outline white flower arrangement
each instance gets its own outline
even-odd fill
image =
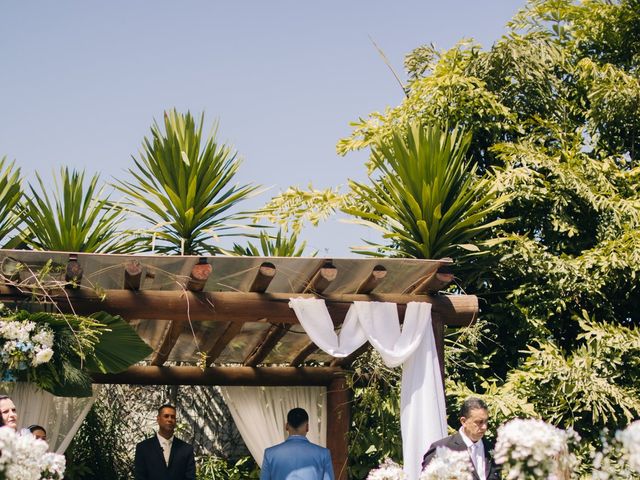
[[[54,336],[53,332],[48,326],[25,320],[25,321],[8,320],[0,322],[0,371],[4,371],[5,376],[4,380],[11,380],[12,372],[33,368],[50,361],[53,356],[53,348]]]
[[[575,432],[561,430],[540,420],[532,419],[515,419],[505,424],[498,429],[498,435],[494,455],[496,463],[503,466],[503,472],[508,480],[531,480],[550,477],[555,478],[561,477],[575,465],[575,457],[569,453],[569,445],[580,440]]]
[[[622,445],[623,457],[630,468],[633,471],[640,474],[640,419],[630,424],[623,430],[618,430],[615,435],[615,439]]]
[[[390,459],[387,458],[378,468],[370,471],[368,477],[367,475],[367,480],[406,480],[408,477],[404,472],[401,466]]]
[[[64,478],[65,464],[65,458],[61,455],[47,452],[48,447],[47,443],[28,434],[24,435],[19,434],[9,427],[0,427],[0,480],[58,480]]]
[[[472,466],[470,457],[468,451],[455,451],[445,447],[438,447],[435,455],[420,475],[419,480],[472,480]]]

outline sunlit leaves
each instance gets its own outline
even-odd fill
[[[18,236],[16,236],[17,228],[20,223],[20,219],[17,213],[17,208],[22,197],[21,176],[19,168],[14,168],[14,162],[8,163],[6,157],[0,158],[0,241],[5,248],[13,246],[20,240]]]

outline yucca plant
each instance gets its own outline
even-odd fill
[[[14,168],[14,162],[7,163],[6,157],[0,158],[0,240],[4,248],[14,248],[20,239],[16,232],[21,221],[16,211],[23,194],[22,189],[22,181],[19,168]]]
[[[230,255],[253,256],[268,256],[291,257],[302,257],[306,246],[306,240],[298,244],[298,237],[295,232],[288,236],[281,228],[275,237],[271,235],[266,231],[262,230],[258,235],[254,237],[259,239],[259,245],[255,245],[249,242],[246,247],[235,243]],[[316,256],[317,252],[313,252],[310,256]]]
[[[25,195],[22,202],[20,215],[26,227],[23,233],[23,240],[26,245],[37,250],[50,250],[74,252],[113,253],[125,253],[139,250],[136,240],[127,239],[120,227],[124,219],[122,210],[112,205],[108,195],[104,195],[105,186],[98,187],[99,175],[93,175],[86,185],[84,173],[62,167],[59,178],[54,175],[54,192],[51,199],[41,178],[37,173],[37,187],[29,183],[30,195]]]
[[[204,113],[197,123],[190,113],[180,114],[175,109],[164,113],[164,133],[156,121],[151,128],[151,138],[145,138],[142,150],[138,159],[134,158],[135,167],[128,170],[134,180],[118,182],[117,187],[130,198],[131,209],[141,216],[150,226],[145,231],[146,239],[159,253],[201,254],[206,253],[214,254],[220,252],[220,248],[208,243],[212,237],[232,235],[233,223],[240,219],[242,215],[229,212],[239,203],[254,194],[258,187],[249,185],[238,186],[230,183],[241,165],[237,155],[229,146],[216,141],[217,124],[207,138],[203,134]]]
[[[352,207],[345,207],[345,212],[356,217],[357,222],[379,229],[390,244],[367,243],[376,250],[356,250],[357,253],[378,256],[391,255],[418,258],[439,258],[451,256],[461,247],[476,251],[477,245],[472,243],[490,229],[505,221],[501,219],[486,221],[508,198],[504,196],[497,196],[489,177],[477,178],[474,172],[474,165],[465,157],[472,137],[458,128],[443,130],[437,126],[425,126],[413,121],[403,129],[397,129],[388,143],[380,141],[372,148],[374,171],[379,173],[379,178],[371,178],[371,185],[350,181]]]

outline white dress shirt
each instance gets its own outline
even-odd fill
[[[486,480],[485,459],[485,454],[484,445],[481,439],[476,442],[474,442],[466,436],[462,428],[459,431],[462,438],[468,450],[471,459],[480,480]]]
[[[175,436],[172,436],[167,440],[158,433],[157,436],[161,447],[163,451],[163,455],[165,460],[166,465],[168,466],[170,457],[173,440]]]

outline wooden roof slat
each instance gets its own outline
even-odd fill
[[[68,262],[66,266],[65,277],[65,281],[68,282],[64,287],[75,289],[79,288],[82,279],[83,273],[83,268],[79,263],[77,254],[69,254]]]
[[[416,282],[409,290],[411,294],[430,294],[445,288],[453,279],[453,275],[450,274],[450,266],[452,262],[452,258],[443,258],[442,261],[447,263],[440,264],[436,269],[431,271],[424,277]]]
[[[194,292],[198,292],[202,291],[213,269],[211,265],[207,262],[207,257],[200,257],[197,263],[193,266],[191,271],[189,280],[187,284],[187,289]]]
[[[274,324],[265,333],[264,335],[257,343],[251,354],[248,355],[244,362],[244,366],[254,367],[261,363],[269,354],[290,328],[292,324]]]
[[[322,293],[329,285],[329,284],[335,280],[337,275],[337,268],[330,262],[325,262],[314,274],[308,282],[302,293],[311,293],[309,292]]]
[[[353,362],[357,358],[369,349],[371,345],[367,342],[352,353],[346,357],[338,358],[334,358],[330,363],[330,367],[339,367],[346,368],[350,366]]]
[[[207,353],[207,359],[206,361],[207,365],[213,364],[227,346],[235,337],[242,330],[243,324],[242,322],[229,322],[224,332],[217,340],[215,344],[211,347]]]
[[[166,362],[169,357],[171,352],[178,340],[180,335],[184,329],[184,323],[182,322],[171,321],[166,333],[151,360],[150,364],[154,366],[161,366]]]
[[[295,354],[294,358],[290,361],[290,366],[295,367],[299,366],[313,353],[318,349],[314,342],[309,341],[304,347]]]
[[[128,290],[139,290],[141,283],[143,268],[141,264],[138,260],[132,260],[125,263],[124,268],[124,288]]]
[[[330,385],[334,379],[344,376],[346,372],[342,368],[328,367],[235,367],[232,366],[202,368],[186,366],[172,367],[168,366],[133,366],[123,372],[116,374],[93,374],[93,383],[147,385],[218,385],[271,386]]]
[[[274,264],[270,262],[263,262],[260,266],[252,283],[249,289],[249,291],[253,292],[264,293],[267,289],[269,285],[274,278],[276,273],[276,268]]]
[[[361,294],[369,294],[383,281],[387,274],[387,271],[385,267],[381,265],[376,265],[366,280],[362,282],[358,288],[357,287],[356,293]]]

